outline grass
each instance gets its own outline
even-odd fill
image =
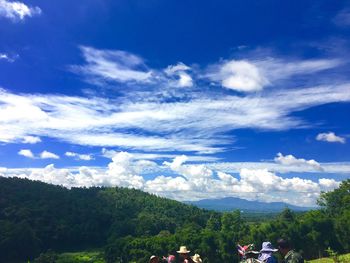
[[[58,255],[57,263],[105,263],[105,261],[101,252],[97,251],[85,251],[83,252],[79,252],[63,253]]]
[[[319,259],[314,259],[316,260],[306,261],[309,263],[334,263],[333,259],[329,258],[323,258]],[[350,253],[348,254],[340,255],[339,258],[340,262],[343,263],[350,263]]]

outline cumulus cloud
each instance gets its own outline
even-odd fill
[[[7,18],[13,21],[16,21],[23,20],[27,17],[32,17],[36,15],[40,15],[42,11],[39,7],[30,7],[21,2],[2,0],[0,0],[0,16]]]
[[[93,156],[89,154],[80,154],[73,152],[66,152],[65,155],[69,157],[72,157],[78,160],[83,160],[88,161],[93,160]]]
[[[343,137],[335,135],[335,133],[333,132],[330,132],[326,133],[321,133],[316,136],[316,140],[321,141],[332,142],[336,142],[344,144],[346,141],[347,140]]]
[[[35,144],[41,142],[41,141],[40,137],[32,136],[24,136],[22,142],[22,143],[29,144]]]
[[[28,149],[21,149],[18,153],[18,154],[28,158],[35,159],[57,159],[61,158],[57,155],[51,152],[45,150],[43,151],[37,156],[30,150]]]
[[[172,161],[164,163],[163,167],[175,173],[171,176],[158,175],[154,178],[145,179],[142,175],[149,167],[156,166],[156,163],[145,160],[137,160],[130,154],[126,152],[118,152],[105,169],[82,166],[77,169],[57,169],[52,164],[42,169],[14,169],[0,168],[0,176],[27,178],[70,187],[111,186],[120,186],[139,189],[159,195],[179,200],[196,200],[206,198],[219,198],[233,196],[253,200],[268,201],[282,201],[293,204],[306,206],[315,205],[315,201],[321,191],[328,191],[337,187],[340,183],[332,179],[322,178],[317,181],[308,180],[297,177],[289,178],[284,178],[266,169],[252,169],[242,168],[237,177],[217,170],[212,170],[205,165],[186,164],[186,156],[179,156]]]
[[[43,159],[59,159],[60,157],[58,155],[51,152],[44,150],[46,151],[41,152],[40,154],[40,158]]]
[[[281,59],[265,58],[267,59],[255,60],[231,60],[222,62],[209,67],[205,76],[215,82],[220,83],[223,87],[241,92],[253,92],[260,91],[267,86],[276,84],[277,81],[289,78],[296,75],[305,75],[336,67],[343,63],[341,60],[335,59],[324,59],[300,61],[286,61]]]
[[[170,80],[170,84],[171,86],[180,87],[192,87],[193,85],[193,80],[191,76],[187,73],[191,68],[181,62],[176,65],[168,66],[164,71],[168,77],[175,77],[175,80]]]
[[[34,159],[35,157],[33,153],[32,154],[31,150],[27,149],[21,149],[18,153],[18,154],[28,158],[30,158]]]
[[[209,76],[212,80],[216,81],[220,81],[221,85],[226,88],[244,92],[249,92],[262,90],[264,86],[268,85],[269,83],[268,79],[264,75],[262,71],[255,65],[249,61],[241,60],[231,60],[220,65],[216,72],[210,73]]]
[[[306,160],[302,158],[297,158],[292,155],[288,155],[284,156],[283,155],[282,153],[278,153],[274,160],[278,163],[283,165],[290,166],[296,165],[299,166],[307,166],[311,167],[316,170],[320,171],[324,170],[323,169],[319,163],[317,161],[313,160]]]
[[[335,179],[322,178],[320,179],[319,180],[319,184],[321,188],[322,191],[329,191],[334,189],[338,187],[339,187],[340,182],[333,180]]]

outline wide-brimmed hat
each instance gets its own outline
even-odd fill
[[[201,259],[199,254],[196,254],[190,258],[196,263],[202,263],[202,259]]]
[[[180,246],[179,252],[178,250],[177,253],[181,254],[185,254],[190,253],[190,251],[186,249],[188,248],[185,246]]]
[[[260,253],[269,252],[277,252],[278,250],[279,249],[275,249],[270,242],[263,242],[262,245],[262,250],[261,248]]]

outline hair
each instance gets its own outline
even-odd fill
[[[281,238],[277,241],[277,243],[279,247],[279,248],[286,249],[291,248],[291,245],[289,241],[285,239]]]

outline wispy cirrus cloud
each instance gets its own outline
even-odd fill
[[[345,8],[345,9],[340,10],[337,14],[333,19],[333,23],[337,25],[337,26],[344,27],[350,26],[350,10],[349,8]]]
[[[7,143],[21,141],[28,135],[39,137],[46,136],[75,144],[108,147],[120,147],[126,149],[136,149],[150,151],[182,151],[206,153],[213,153],[224,150],[226,145],[232,143],[233,139],[225,136],[225,132],[243,128],[270,130],[280,130],[304,127],[312,125],[301,118],[290,116],[293,112],[328,103],[350,101],[350,84],[326,86],[268,92],[263,94],[244,96],[225,95],[220,97],[208,97],[204,96],[179,102],[175,101],[163,102],[134,102],[122,99],[91,98],[33,94],[13,94],[4,90],[0,90],[0,141]]]
[[[20,56],[18,55],[12,55],[5,53],[0,53],[0,61],[3,60],[8,62],[11,63],[15,62],[15,60]]]
[[[75,72],[83,75],[90,81],[94,83],[103,83],[107,81],[114,81],[126,83],[126,82],[141,83],[147,83],[151,81],[153,77],[152,71],[147,68],[142,58],[128,52],[117,50],[101,50],[85,46],[81,46],[80,48],[86,63],[85,65],[75,65],[70,68]]]
[[[343,62],[338,59],[294,60],[266,58],[235,61],[224,61],[206,69],[200,73],[196,72],[190,67],[181,62],[161,69],[153,69],[147,66],[141,57],[124,51],[112,50],[103,50],[82,46],[81,50],[85,61],[82,65],[75,65],[70,68],[93,83],[104,81],[119,83],[118,90],[119,95],[112,98],[104,97],[76,97],[59,95],[23,94],[14,94],[5,90],[0,90],[0,141],[6,143],[24,141],[27,136],[54,138],[72,144],[107,147],[151,153],[160,152],[184,152],[205,155],[223,151],[237,139],[227,133],[239,129],[272,130],[285,130],[315,126],[293,113],[329,103],[350,102],[350,84],[346,82],[338,84],[304,85],[298,88],[286,88],[274,86],[274,89],[263,89],[267,85],[273,85],[280,80],[289,78],[296,75],[304,76],[340,66]],[[241,85],[248,89],[261,89],[260,92],[239,94],[222,89],[213,89],[205,81],[199,85],[196,81],[203,81],[203,76],[214,78],[215,73],[222,77],[244,79]],[[220,71],[224,67],[228,67],[223,76]],[[250,86],[251,77],[254,83]],[[224,79],[214,79],[220,82]]]
[[[194,83],[192,77],[189,73],[192,68],[188,66],[181,62],[180,62],[175,65],[170,65],[164,69],[153,69],[146,65],[144,59],[137,55],[121,50],[112,50],[98,49],[86,46],[79,46],[86,64],[81,65],[74,65],[70,66],[70,70],[84,77],[87,82],[98,85],[105,85],[108,83],[121,83],[125,85],[130,85],[137,86],[139,89],[142,85],[146,85],[148,88],[152,87],[162,86],[158,88],[162,88],[165,86],[169,86],[175,88],[181,88],[192,87]]]
[[[66,151],[65,156],[75,158],[73,159],[80,160],[89,161],[94,159],[94,157],[90,154],[81,154],[73,152],[67,152]]]
[[[38,7],[30,7],[25,4],[21,2],[4,0],[0,0],[0,16],[7,18],[14,22],[23,20],[27,17],[32,17],[36,15],[40,15],[43,11]]]

